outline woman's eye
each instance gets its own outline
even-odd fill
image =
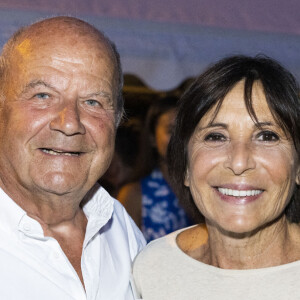
[[[85,101],[87,105],[92,106],[101,106],[101,105],[98,101],[90,99]]]
[[[258,134],[258,140],[266,142],[274,142],[279,140],[279,136],[275,133],[271,131],[263,131]]]
[[[45,93],[39,93],[35,95],[36,98],[41,99],[47,99],[51,96],[49,94]]]
[[[221,142],[226,141],[226,137],[222,134],[218,133],[211,133],[207,135],[206,135],[204,140],[210,142],[208,141],[215,142]]]

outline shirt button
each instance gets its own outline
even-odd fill
[[[59,259],[60,258],[60,254],[58,252],[54,252],[54,257],[55,259]]]

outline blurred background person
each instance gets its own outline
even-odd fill
[[[299,279],[300,275],[300,121],[299,87],[292,75],[275,61],[265,57],[252,57],[237,56],[224,59],[211,67],[198,78],[181,98],[176,124],[169,148],[169,161],[170,175],[182,200],[194,202],[205,219],[207,231],[199,225],[180,230],[150,243],[134,262],[133,272],[137,287],[142,299],[202,300],[241,300],[292,300],[299,299],[300,291]]]
[[[140,139],[142,127],[141,121],[137,118],[131,118],[128,120],[126,120],[118,127],[116,135],[114,156],[110,165],[103,177],[98,181],[112,196],[116,198],[121,188],[126,184],[136,179],[137,158],[139,155],[140,143]]]
[[[181,206],[177,198],[169,185],[169,176],[166,161],[166,156],[169,140],[174,126],[176,114],[176,106],[178,98],[174,96],[169,96],[155,101],[150,107],[146,116],[145,129],[142,136],[140,157],[138,161],[138,167],[137,174],[141,179],[124,186],[117,197],[125,207],[136,223],[141,229],[145,237],[148,242],[171,232],[189,225],[191,223],[185,211]]]

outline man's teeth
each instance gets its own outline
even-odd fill
[[[261,191],[263,190],[236,190],[224,188],[218,188],[218,191],[223,194],[225,195],[238,197],[253,196],[257,195],[263,192]]]
[[[53,155],[57,155],[58,157],[58,155],[73,156],[77,156],[80,154],[77,152],[65,152],[57,150],[53,151],[55,150],[47,149],[42,149],[43,152],[49,154]]]

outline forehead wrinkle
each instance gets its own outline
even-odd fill
[[[88,65],[86,63],[82,61],[82,58],[77,58],[75,55],[71,56],[66,56],[65,54],[57,53],[53,52],[52,56],[53,62],[54,60],[57,64],[58,65],[63,65],[66,63],[74,65],[77,67],[78,66],[84,66]]]

